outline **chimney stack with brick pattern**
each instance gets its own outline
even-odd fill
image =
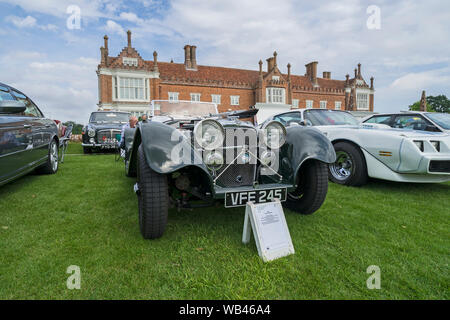
[[[306,69],[306,75],[312,83],[314,87],[318,86],[317,75],[317,68],[318,62],[316,61],[312,62],[308,63],[310,64],[305,65]]]
[[[191,60],[191,69],[197,70],[196,53],[196,46],[190,46]]]
[[[326,79],[331,79],[331,72],[327,72],[325,70],[323,73],[323,78]]]
[[[191,50],[190,45],[186,45],[184,46],[185,56],[185,60],[184,62],[186,70],[191,68]]]
[[[131,48],[132,47],[131,42],[131,32],[129,29],[127,32],[128,46],[128,48]]]

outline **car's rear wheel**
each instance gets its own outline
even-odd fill
[[[334,147],[336,154],[336,161],[332,164],[329,165],[329,176],[330,180],[336,183],[349,186],[360,186],[366,183],[368,179],[367,166],[363,155],[361,151],[358,147],[346,142],[339,142],[334,145]]]
[[[169,203],[168,185],[167,176],[158,173],[154,171],[148,166],[142,146],[139,146],[138,151],[137,176],[139,190],[138,191],[139,223],[142,236],[146,239],[153,239],[161,237],[165,230],[167,224]]]
[[[325,200],[328,188],[328,171],[326,163],[316,160],[309,160],[303,164],[298,175],[298,181],[296,190],[292,192],[288,193],[286,202],[284,202],[285,207],[291,210],[305,215],[313,213],[319,209]]]
[[[57,172],[59,165],[59,153],[58,144],[57,142],[54,138],[49,145],[48,155],[46,163],[42,166],[38,168],[38,172],[44,174],[53,174]]]

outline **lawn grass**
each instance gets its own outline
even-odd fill
[[[0,299],[384,299],[449,299],[449,257],[450,241],[449,224],[450,184],[407,184],[373,181],[361,188],[349,188],[330,183],[327,200],[319,211],[309,216],[302,216],[286,210],[285,213],[296,253],[269,263],[262,263],[253,240],[248,246],[241,243],[244,208],[225,209],[220,206],[189,211],[170,210],[168,227],[162,239],[150,241],[141,238],[138,225],[137,200],[132,188],[135,180],[125,177],[123,162],[114,162],[114,155],[83,155],[80,144],[71,144],[64,162],[56,175],[29,175],[0,188]],[[381,290],[370,290],[366,288],[367,268],[372,264],[381,268]],[[68,290],[66,268],[74,264],[81,268],[81,290]]]

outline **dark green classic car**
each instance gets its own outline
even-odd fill
[[[216,105],[212,103],[160,101],[152,101],[152,120],[147,123],[139,123],[135,129],[125,130],[126,168],[126,176],[137,176],[137,182],[134,188],[138,198],[140,230],[144,238],[149,239],[161,237],[167,224],[169,206],[173,205],[180,209],[200,207],[212,205],[218,200],[223,201],[226,208],[244,206],[247,202],[260,203],[278,199],[290,210],[303,214],[310,214],[319,209],[326,197],[328,182],[327,164],[335,162],[335,152],[330,142],[321,132],[314,128],[298,126],[286,128],[278,121],[270,121],[259,127],[243,119],[252,119],[259,110],[253,109],[241,111],[218,113]]]
[[[42,173],[52,174],[57,172],[58,168],[58,148],[59,142],[57,126],[53,120],[45,118],[42,113],[32,100],[28,98],[25,94],[14,88],[4,84],[0,83],[0,185],[4,184],[27,173],[36,169]]]

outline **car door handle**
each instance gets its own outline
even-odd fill
[[[27,128],[31,128],[32,126],[33,125],[26,124],[22,127]]]
[[[45,127],[48,128],[52,125],[49,124],[46,124]]]

